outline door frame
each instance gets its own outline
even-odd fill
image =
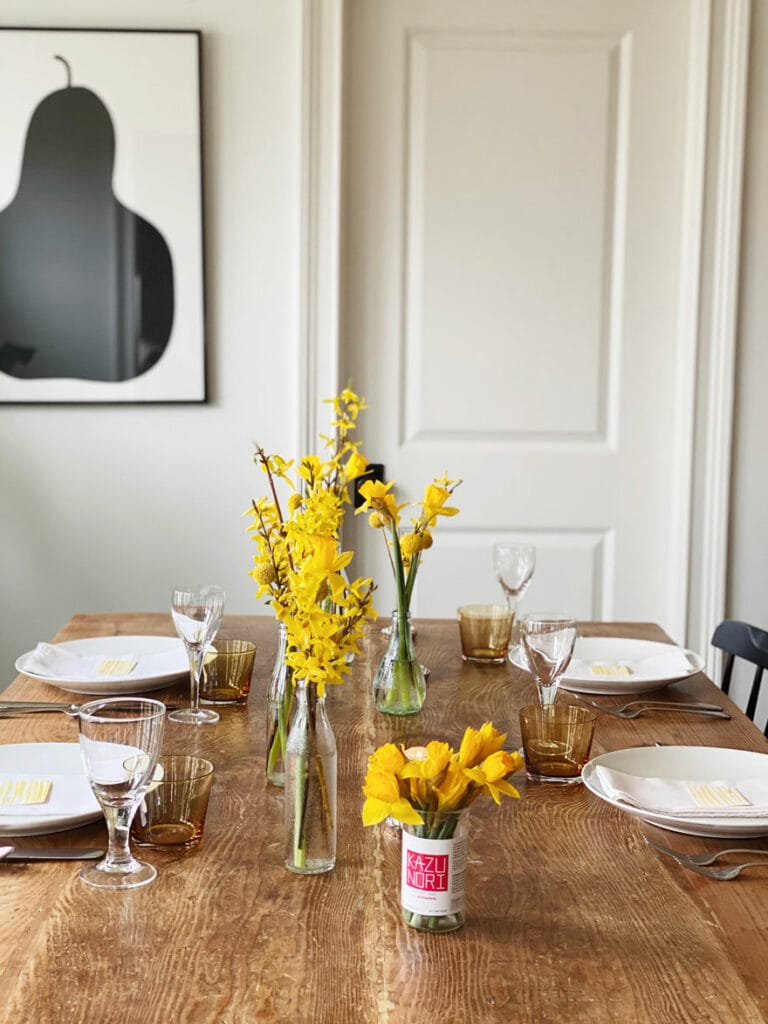
[[[692,0],[689,82],[692,97],[686,159],[686,228],[681,257],[680,389],[677,398],[679,430],[676,521],[669,526],[678,536],[679,563],[671,572],[676,588],[677,628],[674,638],[706,656],[708,674],[715,676],[719,664],[709,643],[714,627],[725,615],[742,186],[751,0]],[[341,198],[343,163],[343,92],[345,15],[349,0],[302,0],[302,109],[301,254],[299,362],[300,368],[299,435],[306,451],[325,424],[321,401],[337,392],[341,382]]]

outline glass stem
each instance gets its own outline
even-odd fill
[[[122,807],[102,806],[108,830],[108,849],[106,858],[109,869],[119,869],[131,864],[133,860],[129,843],[129,833],[134,807]]]
[[[204,653],[202,649],[189,647],[188,653],[190,668],[191,694],[191,705],[192,710],[197,711],[199,707],[199,692]]]
[[[539,681],[538,686],[541,705],[544,707],[550,706],[554,704],[559,680],[544,683]]]

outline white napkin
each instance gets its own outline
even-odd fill
[[[45,778],[51,781],[52,785],[48,798],[44,803],[21,805],[9,805],[0,807],[0,821],[13,817],[27,818],[34,817],[56,817],[83,814],[98,811],[99,807],[87,778],[83,775],[53,775],[44,772],[33,776],[25,773],[0,773],[0,783],[22,780]]]
[[[683,650],[669,644],[669,653],[665,652],[640,659],[618,659],[586,661],[572,659],[567,670],[568,677],[585,679],[596,678],[606,674],[593,670],[593,666],[597,668],[608,665],[613,667],[626,666],[630,674],[623,673],[611,673],[620,674],[625,678],[650,679],[687,675],[691,670],[691,663]]]
[[[768,779],[758,778],[731,780],[675,780],[635,776],[603,766],[596,766],[596,775],[603,791],[612,798],[642,809],[683,818],[747,818],[768,817]]]
[[[163,675],[177,672],[181,673],[188,667],[186,654],[180,642],[166,651],[139,657],[132,653],[118,654],[103,654],[80,656],[57,645],[40,642],[24,664],[24,670],[34,674],[55,679],[104,679],[125,678],[136,673],[136,667],[129,673],[123,673],[117,676],[113,673],[99,673],[98,669],[106,661],[132,661],[139,669],[142,675]]]

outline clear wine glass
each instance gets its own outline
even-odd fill
[[[198,585],[176,588],[172,593],[172,615],[177,634],[184,643],[190,663],[191,706],[173,711],[169,715],[170,720],[188,724],[211,724],[219,721],[219,714],[208,708],[201,708],[199,702],[200,681],[204,657],[207,648],[217,634],[224,611],[225,593],[221,587],[213,585]]]
[[[535,568],[536,552],[535,548],[532,544],[500,542],[493,545],[494,567],[497,579],[502,588],[509,607],[513,610],[530,582]]]
[[[521,650],[530,672],[536,677],[539,698],[543,707],[554,703],[560,678],[567,668],[572,656],[576,637],[576,620],[564,615],[552,613],[534,613],[526,616],[522,623],[521,634]]]
[[[161,746],[166,708],[162,702],[153,699],[114,697],[92,701],[83,705],[78,713],[80,750],[84,767],[95,796],[102,808],[108,829],[108,850],[104,859],[81,870],[80,879],[96,888],[127,889],[146,885],[156,877],[156,868],[134,859],[129,846],[129,833],[132,819],[152,780]]]

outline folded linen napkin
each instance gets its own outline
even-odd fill
[[[50,788],[47,799],[43,802],[25,804],[17,803],[0,806],[0,820],[12,817],[55,817],[73,814],[81,814],[99,810],[99,806],[93,794],[90,784],[84,775],[54,775],[46,775],[46,781],[50,782]],[[39,781],[41,777],[20,773],[0,773],[0,787],[10,784],[13,788],[19,782]]]
[[[573,678],[590,678],[599,676],[612,675],[641,679],[651,679],[687,675],[691,670],[691,663],[683,650],[669,644],[669,653],[665,652],[640,659],[615,659],[608,663],[605,659],[592,661],[571,660],[566,674]]]
[[[130,653],[80,656],[57,645],[43,642],[39,643],[24,665],[24,671],[54,679],[95,679],[127,676],[139,665],[143,675],[160,675],[186,671],[188,664],[181,640],[175,643],[170,639],[169,650],[139,657]]]
[[[596,766],[596,775],[603,791],[612,798],[642,809],[683,818],[768,818],[768,779],[758,778],[731,780],[677,780],[635,776],[603,766]]]

